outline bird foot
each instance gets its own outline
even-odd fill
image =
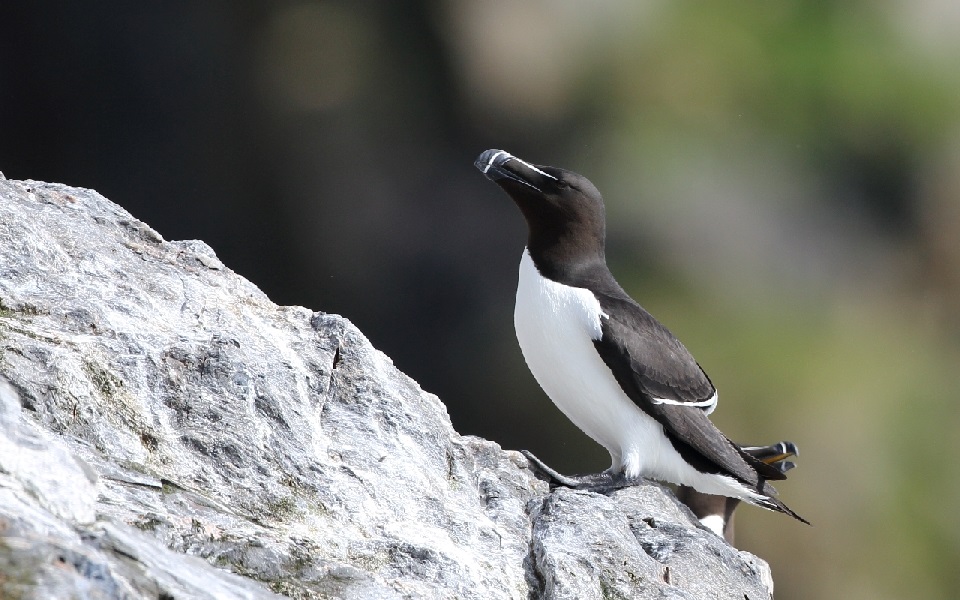
[[[741,448],[747,453],[761,461],[767,464],[775,467],[784,474],[790,470],[796,467],[796,463],[785,459],[792,457],[799,456],[799,449],[795,444],[789,441],[783,441],[767,446],[746,446]]]
[[[519,451],[528,459],[535,474],[539,475],[549,483],[551,489],[558,487],[564,487],[601,493],[607,493],[636,484],[636,482],[628,479],[621,474],[614,474],[607,470],[599,473],[574,476],[567,476],[561,474],[547,465],[527,449]]]

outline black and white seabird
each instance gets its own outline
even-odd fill
[[[786,479],[783,471],[750,455],[720,432],[707,417],[717,406],[717,392],[707,375],[677,338],[630,297],[615,280],[605,261],[605,210],[600,192],[586,177],[567,170],[530,164],[504,151],[492,149],[481,153],[474,165],[499,186],[516,202],[528,224],[528,241],[520,263],[514,322],[523,356],[534,377],[556,406],[578,427],[609,451],[613,465],[602,473],[576,477],[562,476],[527,452],[527,456],[558,485],[602,491],[628,486],[646,477],[688,486],[702,493],[736,498],[807,521],[780,502],[768,480]]]

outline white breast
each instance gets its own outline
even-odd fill
[[[601,337],[601,319],[606,318],[597,299],[589,290],[562,285],[540,275],[526,249],[521,260],[515,312],[515,324],[518,340],[525,360],[536,380],[555,404],[575,425],[609,451],[615,471],[624,466],[630,476],[640,475],[656,462],[660,440],[666,443],[660,425],[641,411],[624,393],[591,342]]]

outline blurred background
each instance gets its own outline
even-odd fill
[[[608,456],[553,408],[526,370],[512,331],[512,304],[526,226],[511,201],[471,165],[485,148],[503,148],[531,162],[571,168],[590,177],[607,198],[610,267],[631,294],[684,340],[722,392],[715,420],[734,440],[756,444],[792,439],[802,450],[798,468],[780,488],[783,500],[814,523],[811,528],[757,508],[740,508],[737,544],[772,563],[779,599],[960,598],[960,326],[960,4],[949,0],[817,2],[735,2],[526,0],[113,2],[6,3],[0,40],[0,168],[8,178],[52,181],[96,189],[171,239],[204,239],[231,268],[253,281],[275,301],[345,315],[403,370],[444,401],[459,432],[493,439],[508,449],[528,448],[563,472],[597,471],[610,465]]]

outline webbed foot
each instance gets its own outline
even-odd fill
[[[607,493],[633,485],[638,482],[625,478],[622,473],[616,474],[608,471],[592,474],[569,476],[563,475],[547,465],[527,449],[519,451],[527,458],[533,471],[548,482],[551,488],[564,487],[601,493]]]

